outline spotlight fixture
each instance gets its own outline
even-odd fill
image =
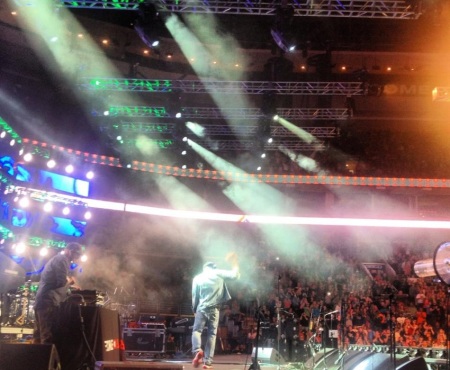
[[[25,243],[21,242],[18,243],[14,245],[13,246],[14,251],[19,255],[24,253],[26,249],[26,247]]]
[[[293,37],[291,32],[292,28],[292,23],[294,15],[294,11],[293,7],[287,4],[287,1],[282,1],[281,5],[277,7],[275,15],[275,20],[274,24],[271,29],[271,35],[274,41],[279,48],[286,53],[295,51],[296,45]]]
[[[26,153],[23,157],[23,158],[25,162],[29,162],[32,161],[33,157],[34,156],[30,153]]]
[[[46,202],[43,207],[43,210],[48,213],[52,211],[53,209],[53,204],[50,202]]]
[[[55,167],[56,165],[56,161],[52,159],[50,159],[47,163],[47,167],[50,168],[50,169]]]
[[[86,174],[86,178],[89,179],[93,179],[94,177],[94,172],[92,171],[88,171]]]
[[[20,207],[25,208],[27,208],[30,204],[30,200],[27,196],[23,196],[25,197],[20,198],[18,202]]]
[[[41,257],[42,256],[43,257],[48,255],[48,248],[46,247],[42,247],[44,248],[41,248],[39,253]]]
[[[70,173],[69,174],[73,172],[74,170],[74,166],[70,164],[71,165],[67,165],[65,168],[66,173]]]
[[[67,206],[65,206],[62,211],[63,215],[69,215],[70,213],[70,208]]]

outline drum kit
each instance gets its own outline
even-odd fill
[[[2,325],[6,326],[21,327],[33,327],[35,318],[34,310],[33,306],[34,306],[36,292],[38,287],[38,283],[27,281],[16,289],[8,291],[4,296],[3,294],[1,304],[2,308]]]

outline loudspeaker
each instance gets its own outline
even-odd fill
[[[111,370],[122,369],[126,370],[130,369],[135,370],[151,369],[158,370],[183,370],[183,364],[176,364],[172,363],[170,364],[166,363],[144,362],[129,362],[127,361],[123,362],[119,362],[115,361],[111,362],[97,361],[95,364],[95,370]]]
[[[61,304],[58,329],[55,335],[55,343],[59,353],[62,367],[65,370],[77,370],[86,364],[93,367],[94,363],[94,358],[99,361],[120,361],[120,354],[123,347],[120,331],[120,321],[118,311],[110,310],[102,307],[82,306],[76,305],[66,301]]]
[[[417,357],[406,363],[399,366],[398,366],[396,370],[427,370],[428,368],[427,364],[424,358],[422,357]]]
[[[7,370],[11,369],[18,370],[56,370],[61,369],[61,367],[57,350],[55,346],[50,344],[34,344],[12,343],[0,343],[0,370]]]
[[[262,347],[258,347],[257,350],[258,350],[257,355],[257,360],[262,363],[277,364],[285,364],[285,361],[283,357],[276,349],[272,348]],[[252,355],[252,361],[255,357],[256,353],[256,348],[253,348]]]

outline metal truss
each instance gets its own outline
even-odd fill
[[[246,151],[259,150],[263,149],[265,151],[279,151],[281,146],[286,150],[304,151],[313,150],[322,151],[326,149],[326,143],[322,140],[316,140],[310,143],[303,141],[299,139],[293,140],[286,139],[282,140],[275,140],[270,144],[264,144],[264,148],[261,148],[261,141],[256,139],[235,140],[235,139],[226,140],[220,139],[222,140],[193,140],[198,144],[206,148],[213,148],[214,151]],[[160,139],[151,139],[151,141],[155,142],[160,149],[173,149],[177,144],[173,142],[161,145]],[[122,146],[127,146],[131,148],[136,148],[136,139],[127,139],[123,141]]]
[[[272,144],[268,144],[264,145],[264,151],[279,151],[281,145],[284,149],[296,151],[308,151],[313,150],[322,151],[326,149],[326,145],[324,141],[314,141],[314,143],[309,143],[299,140],[287,140],[277,141],[275,140]],[[257,150],[261,149],[258,142],[254,140],[219,140],[215,142],[215,149],[222,151],[246,151]],[[196,142],[207,148],[211,146],[209,142],[203,141]]]
[[[181,13],[206,13],[271,16],[275,15],[279,2],[274,0],[270,1],[256,0],[238,1],[202,0],[204,1],[178,0],[88,0],[81,1],[57,0],[59,5],[72,8],[92,8],[101,9],[134,10],[138,9],[139,5],[146,2],[153,3],[160,12]],[[421,14],[421,7],[413,7],[403,0],[299,0],[291,3],[295,16],[336,17],[347,17],[397,19],[417,19]],[[18,3],[30,3],[30,0],[17,0]]]
[[[174,131],[176,124],[170,123],[154,124],[142,122],[121,122],[117,130],[117,132],[124,133],[154,134],[171,135]],[[301,129],[311,134],[316,138],[333,138],[339,135],[339,128],[331,126],[325,127],[301,127]],[[228,125],[208,125],[204,127],[206,135],[215,137],[220,136],[230,136],[234,133]],[[275,125],[271,125],[271,130],[270,135],[275,138],[278,137],[289,137],[296,138],[297,136],[283,126]],[[244,126],[239,126],[239,133],[243,136],[256,136],[259,126],[255,125],[246,125]],[[115,128],[113,129],[108,125],[104,125],[100,127],[103,132],[110,130],[116,130]]]
[[[254,120],[268,117],[260,108],[227,108],[205,107],[182,107],[181,110],[183,119],[231,119]],[[309,120],[347,120],[350,116],[350,111],[346,108],[276,108],[276,114],[284,118],[292,120],[298,119]],[[165,118],[170,118],[171,116],[167,110],[163,107],[131,106],[112,106],[109,110],[110,117],[142,117]]]
[[[290,81],[280,82],[256,81],[211,81],[189,80],[162,80],[106,78],[91,78],[86,77],[78,79],[78,87],[83,90],[94,91],[154,92],[159,92],[163,93],[172,92],[211,94],[247,94],[260,95],[268,92],[272,92],[278,95],[343,95],[347,96],[360,95],[364,95],[364,85],[360,82],[337,82],[333,81],[327,82],[304,82]]]

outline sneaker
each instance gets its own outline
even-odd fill
[[[204,351],[200,350],[198,351],[197,351],[194,358],[192,362],[193,367],[196,368],[197,368],[202,361],[203,356],[203,352]]]
[[[208,364],[206,362],[203,366],[203,369],[213,369],[213,365],[212,364]]]

